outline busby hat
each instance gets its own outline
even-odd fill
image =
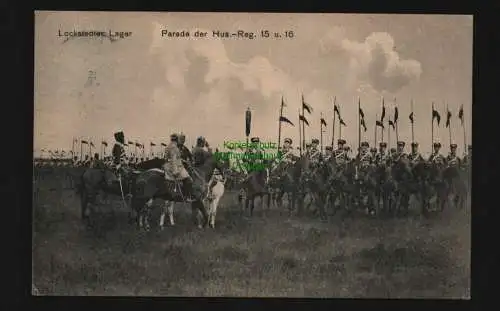
[[[178,134],[176,133],[172,133],[170,136],[171,141],[178,141]]]
[[[370,152],[377,152],[377,149],[373,147],[370,149]]]
[[[452,149],[456,149],[457,148],[457,144],[453,144],[455,143],[451,144],[450,145],[451,150]]]
[[[330,151],[334,149],[333,148],[332,146],[326,146],[325,149],[326,150]]]
[[[387,143],[385,142],[380,142],[379,145],[381,147],[387,147]]]
[[[405,142],[403,141],[398,141],[397,144],[398,147],[404,147],[405,146]]]
[[[123,144],[125,143],[125,139],[123,131],[119,131],[119,132],[114,133],[114,136],[115,140]]]
[[[412,142],[411,145],[413,147],[417,147],[420,145],[416,142]]]
[[[434,148],[440,148],[441,147],[441,143],[437,142],[436,141],[433,145]]]
[[[369,143],[365,141],[363,142],[361,142],[361,147],[369,147]]]
[[[395,153],[397,151],[396,148],[393,147],[390,149],[391,153]]]
[[[284,143],[292,144],[292,139],[290,138],[285,138]]]
[[[312,139],[311,142],[313,144],[319,144],[319,139]]]
[[[252,137],[251,140],[252,143],[259,143],[260,141],[261,140],[257,137]]]
[[[346,141],[343,139],[338,139],[337,143],[340,144],[346,144]]]

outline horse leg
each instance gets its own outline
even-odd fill
[[[144,205],[139,213],[139,219],[138,228],[141,229],[143,228],[145,231],[149,231],[150,227],[148,218],[153,204],[153,198],[150,198]]]
[[[270,209],[271,207],[271,203],[272,193],[270,190],[267,194],[267,208]]]

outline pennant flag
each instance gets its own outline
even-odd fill
[[[391,127],[392,125],[393,131],[395,128],[395,123],[393,121],[389,120],[388,122]]]
[[[134,142],[130,141],[128,141],[129,146],[130,145],[134,145]]]
[[[334,112],[337,113],[337,114],[340,118],[340,113],[339,108],[336,103],[334,107]]]
[[[281,116],[279,119],[280,122],[285,122],[291,124],[293,127],[294,125],[288,118]]]
[[[459,111],[458,116],[461,121],[462,126],[464,123],[464,116],[463,105],[461,105],[461,107]]]
[[[364,119],[365,115],[364,117],[364,113],[362,109],[360,107],[359,109],[359,113],[361,117],[361,119]]]
[[[384,97],[382,100],[382,112],[380,121],[383,122],[385,117],[386,112],[385,108]]]
[[[299,115],[299,120],[303,121],[303,122],[309,126],[309,124],[307,120],[303,115]]]
[[[414,114],[412,111],[409,116],[410,122],[413,123],[414,123]]]
[[[382,122],[378,120],[376,122],[376,126],[378,126],[384,128],[385,128]]]
[[[89,143],[85,140],[81,140],[81,143],[83,144],[87,144]]]
[[[440,115],[438,111],[434,110],[434,109],[433,107],[432,114],[432,120],[436,119],[438,126],[440,125],[441,116]]]
[[[108,145],[109,144],[105,141],[102,141],[102,145],[103,145],[107,147]]]
[[[367,131],[367,127],[365,121],[365,120],[363,117],[361,120],[361,125],[363,126],[365,133]]]
[[[137,142],[135,144],[136,147],[141,147],[141,144]]]
[[[282,107],[287,107],[287,105],[285,104],[283,96],[282,95],[282,99],[281,103]]]
[[[152,142],[150,142],[150,146],[156,146],[156,144]]]
[[[327,124],[324,118],[320,118],[322,119],[320,121],[322,125],[327,126]]]
[[[346,126],[346,125],[341,117],[340,119],[339,117],[340,123],[341,125]]]
[[[161,143],[161,147],[162,146],[166,147],[167,145],[165,143]]]
[[[302,97],[302,105],[303,109],[308,111],[308,112],[310,115],[312,111],[312,107],[305,102],[304,99],[303,94]]]
[[[396,105],[394,115],[394,123],[397,123],[399,114],[398,112],[398,108]]]
[[[450,126],[450,122],[452,115],[451,111],[449,110],[447,110],[447,114],[446,127],[449,127]]]
[[[95,147],[93,143],[94,142],[90,142],[90,146]]]

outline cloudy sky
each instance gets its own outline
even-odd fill
[[[453,139],[461,149],[463,145],[463,130],[457,117],[460,106],[464,107],[468,143],[471,138],[473,16],[433,15],[408,15],[212,13],[37,12],[35,23],[35,96],[34,149],[70,149],[72,137],[92,139],[96,145],[103,139],[111,143],[114,131],[123,130],[127,139],[146,143],[167,141],[172,132],[186,132],[189,147],[202,134],[213,145],[221,145],[224,140],[244,140],[244,112],[249,106],[253,112],[251,136],[258,136],[267,141],[277,141],[279,107],[283,95],[286,105],[283,114],[297,124],[302,93],[306,102],[313,107],[313,115],[306,115],[311,125],[306,130],[307,139],[320,137],[320,112],[325,116],[328,127],[323,135],[325,144],[331,141],[334,96],[347,126],[342,129],[342,136],[353,146],[358,146],[357,103],[359,96],[368,128],[361,138],[373,144],[375,118],[381,114],[381,97],[385,99],[388,117],[392,117],[394,104],[399,106],[399,139],[411,142],[411,129],[408,117],[414,100],[415,140],[421,144],[422,151],[428,151],[431,143],[431,101],[442,115],[441,127],[435,129],[436,140],[449,145],[449,132],[444,128],[447,104],[453,115],[451,127]],[[64,41],[57,33],[75,30],[117,31],[132,32],[130,37],[118,40],[81,38]],[[240,30],[257,33],[256,39],[215,39],[211,34],[213,30],[233,32]],[[169,38],[161,36],[161,30],[173,31],[208,31],[208,38]],[[282,136],[298,141],[298,128],[283,124]],[[282,38],[260,38],[260,30],[282,33]],[[95,72],[95,80],[90,84],[88,80],[90,70]],[[285,31],[293,31],[293,38],[284,37]],[[395,142],[395,133],[391,133],[392,146]],[[336,127],[335,138],[340,133]]]

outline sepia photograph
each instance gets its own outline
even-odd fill
[[[52,11],[35,11],[32,285],[32,296],[107,296],[252,297],[470,299],[473,36],[472,15],[292,13],[231,13]]]

